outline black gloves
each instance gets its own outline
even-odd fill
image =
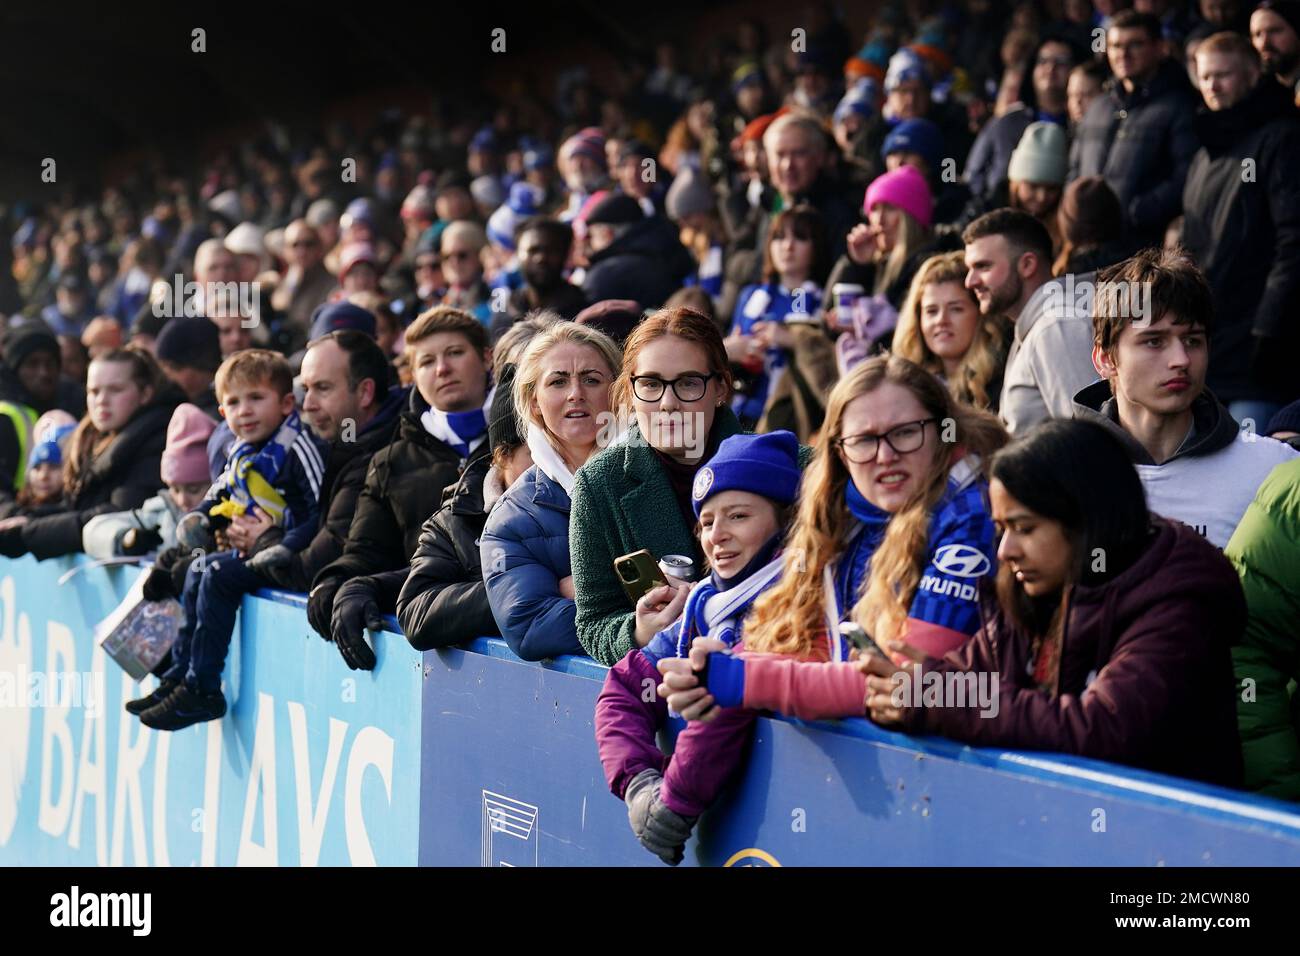
[[[23,536],[23,527],[13,527],[0,531],[0,555],[11,558],[19,558],[28,552]]]
[[[375,656],[365,637],[364,629],[380,631],[384,626],[381,612],[375,598],[375,588],[367,578],[358,578],[348,582],[341,587],[334,598],[331,633],[340,653],[350,669],[372,670],[376,662]]]
[[[329,578],[315,585],[309,593],[307,613],[309,624],[324,640],[329,641],[333,640],[332,629],[333,608],[337,592],[341,589],[342,582],[336,578]]]
[[[160,534],[154,529],[133,527],[125,530],[120,537],[118,547],[121,554],[128,556],[134,556],[145,555],[159,546],[163,540]]]
[[[178,564],[182,565],[182,571],[188,567],[188,554],[177,545],[159,552],[143,586],[143,595],[146,601],[156,601],[179,597],[183,586],[183,578],[179,587],[175,580],[174,573]]]

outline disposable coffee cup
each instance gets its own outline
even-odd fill
[[[855,305],[859,298],[866,294],[863,285],[852,283],[837,283],[831,289],[837,315],[841,317],[851,316]]]

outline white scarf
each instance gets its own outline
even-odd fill
[[[528,423],[526,440],[533,462],[544,475],[563,488],[567,495],[572,499],[574,483],[574,476],[548,438],[544,429],[532,422]]]

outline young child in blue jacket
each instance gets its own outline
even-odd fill
[[[248,349],[228,357],[217,372],[216,383],[222,414],[237,439],[224,469],[198,507],[181,519],[176,532],[179,544],[207,556],[191,563],[181,598],[187,618],[172,649],[172,664],[154,693],[126,705],[147,727],[172,731],[223,716],[227,705],[219,685],[242,596],[272,583],[261,571],[282,563],[312,540],[319,520],[319,501],[326,449],[322,442],[303,426],[294,405],[291,370],[282,355],[266,350]],[[216,532],[224,530],[238,516],[258,517],[267,527],[246,551],[228,550],[214,555]]]

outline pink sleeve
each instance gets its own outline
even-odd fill
[[[866,678],[853,663],[845,662],[807,662],[787,657],[771,655],[745,655],[744,707],[755,709],[769,709],[786,715],[810,720],[863,715],[865,711]]]
[[[956,630],[914,618],[909,618],[901,639],[934,658],[941,659],[949,653],[965,644],[972,636]],[[895,661],[901,664],[905,661]]]

